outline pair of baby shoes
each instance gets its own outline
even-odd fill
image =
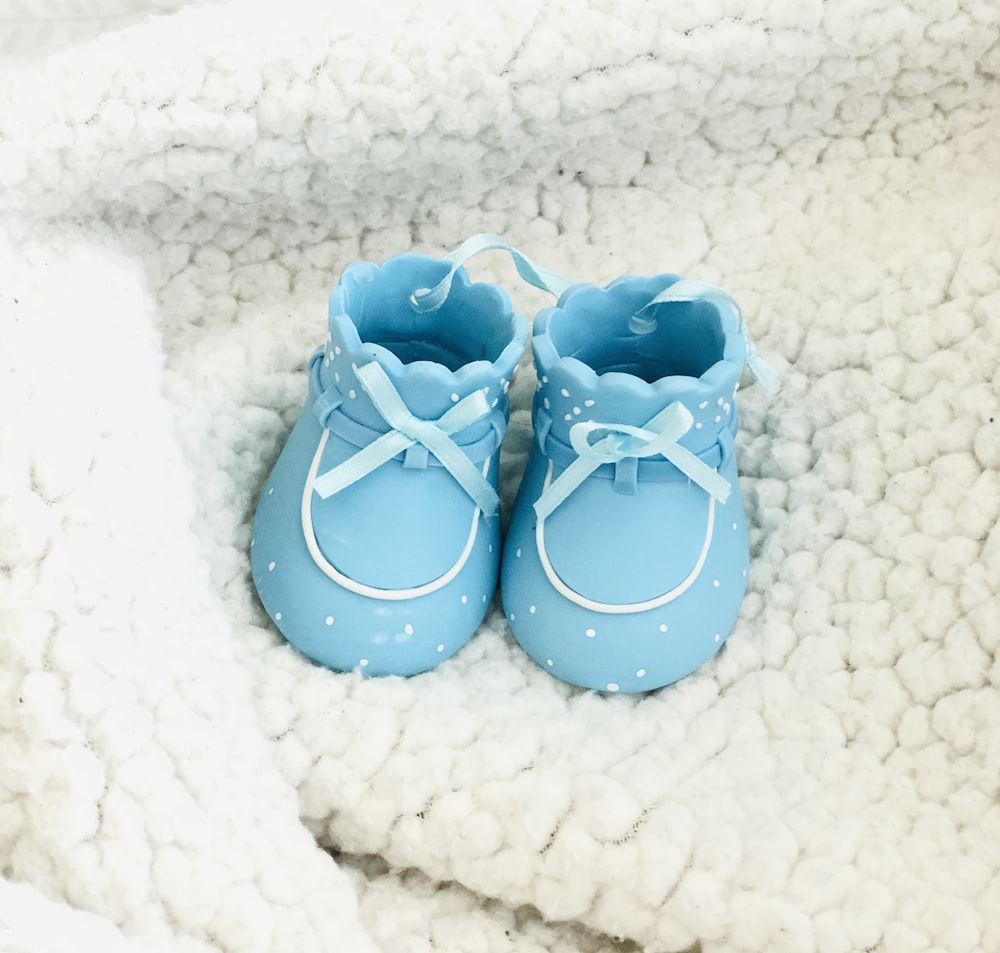
[[[349,265],[330,297],[328,342],[310,359],[308,401],[263,489],[253,527],[250,568],[263,605],[287,640],[312,659],[335,669],[374,675],[411,675],[431,668],[466,644],[482,621],[500,575],[504,609],[517,640],[535,661],[562,680],[601,691],[645,692],[678,680],[717,652],[735,623],[746,585],[749,548],[734,453],[736,389],[745,364],[768,385],[774,372],[755,356],[739,306],[720,289],[671,275],[619,278],[604,288],[571,282],[530,262],[496,236],[476,236],[444,260],[415,253]],[[508,388],[530,330],[499,286],[471,282],[461,263],[490,247],[508,250],[525,280],[558,296],[558,304],[536,316],[531,337],[539,384],[533,403],[534,440],[502,550],[497,489],[500,447],[509,417]]]

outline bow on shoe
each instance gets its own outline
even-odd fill
[[[587,421],[576,424],[570,429],[570,441],[578,456],[544,491],[533,506],[539,519],[545,519],[595,470],[604,464],[661,455],[692,481],[724,504],[731,490],[730,483],[715,470],[677,442],[691,427],[694,418],[681,402],[674,402],[655,416],[643,427]],[[589,436],[596,432],[604,432],[604,436],[592,443]]]
[[[491,409],[483,391],[478,390],[459,401],[436,420],[427,420],[413,416],[381,365],[374,361],[360,367],[354,366],[355,375],[370,398],[374,406],[392,429],[335,467],[315,478],[312,488],[323,500],[351,485],[414,445],[422,446],[437,459],[469,496],[483,513],[489,516],[498,511],[499,495],[480,471],[450,437],[490,414]]]

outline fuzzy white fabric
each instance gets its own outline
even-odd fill
[[[1000,951],[1000,106],[1000,5],[929,0],[753,0],[669,5],[632,0],[323,4],[234,1],[189,8],[103,36],[0,80],[0,872],[0,944],[19,953],[75,949],[202,951],[606,950],[811,951]],[[718,283],[742,300],[761,351],[784,372],[780,397],[742,390],[739,453],[754,558],[742,617],[724,652],[692,677],[647,697],[601,697],[554,682],[519,652],[496,605],[470,646],[435,671],[407,681],[331,673],[306,662],[278,637],[255,599],[246,563],[254,499],[303,402],[306,358],[324,335],[326,291],[349,262],[414,249],[441,251],[479,230],[501,232],[540,262],[586,281],[670,270]],[[509,504],[530,438],[531,367],[516,380],[502,494]],[[492,258],[472,270],[505,282],[528,315],[545,303]]]

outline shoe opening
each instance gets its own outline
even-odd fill
[[[661,290],[641,280],[631,279],[607,289],[589,288],[572,295],[562,308],[554,312],[548,326],[549,335],[559,355],[580,360],[598,374],[621,373],[632,375],[650,383],[669,376],[700,377],[724,356],[725,334],[717,307],[708,301],[666,303],[640,322],[634,320],[635,314]]]
[[[422,312],[411,302],[414,290],[433,286],[450,270],[447,262],[427,256],[407,253],[391,259],[379,268],[345,274],[342,280],[344,310],[354,322],[362,342],[377,344],[391,352],[404,364],[424,361],[440,364],[452,372],[474,361],[495,362],[512,340],[515,320],[509,299],[499,288],[485,283],[471,283],[464,269],[456,274],[447,299],[433,311]]]

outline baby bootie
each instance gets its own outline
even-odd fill
[[[671,274],[648,278],[622,277],[604,288],[577,284],[535,319],[532,343],[539,383],[532,407],[535,439],[515,505],[505,547],[501,580],[504,609],[517,639],[531,657],[556,676],[576,685],[609,692],[645,692],[676,681],[709,659],[725,641],[736,620],[747,581],[748,541],[734,452],[737,419],[735,397],[741,372],[746,363],[769,385],[776,383],[772,370],[755,356],[738,305],[721,290]]]
[[[402,254],[380,266],[364,261],[349,266],[329,298],[329,340],[309,362],[309,398],[263,489],[254,522],[251,555],[252,575],[263,605],[284,636],[304,654],[329,667],[375,675],[409,675],[429,669],[458,650],[480,624],[497,582],[500,550],[497,488],[499,447],[508,422],[507,388],[527,339],[527,321],[513,312],[508,296],[493,284],[471,283],[465,270],[450,261],[417,254]],[[416,298],[415,291],[431,288],[437,293],[429,300]]]

